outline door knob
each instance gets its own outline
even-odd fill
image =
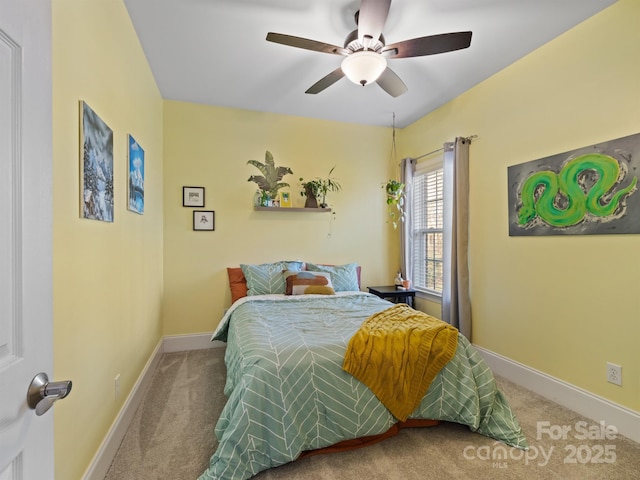
[[[27,395],[27,403],[30,409],[35,409],[36,415],[40,416],[50,409],[55,401],[65,398],[70,392],[73,384],[70,380],[58,382],[49,382],[47,374],[42,372],[36,375],[33,379],[29,387]]]

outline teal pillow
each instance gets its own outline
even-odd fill
[[[280,262],[261,264],[257,265],[241,264],[240,266],[247,282],[247,295],[285,294],[285,282],[283,274],[285,270],[301,271],[303,267],[303,262],[293,261],[280,261]]]
[[[306,267],[307,271],[325,272],[330,274],[333,287],[336,292],[343,291],[359,291],[359,286],[357,268],[358,267],[357,263],[353,263],[342,265],[322,265],[310,263],[306,263]]]

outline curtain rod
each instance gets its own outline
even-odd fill
[[[444,150],[444,147],[441,147],[441,148],[434,150],[430,152],[426,153],[414,158],[414,160],[417,160],[422,158],[433,154]]]
[[[414,160],[417,160],[422,158],[433,154],[444,150],[444,147],[440,147],[442,148],[437,149],[414,158]],[[473,139],[479,138],[478,135],[473,135],[466,137],[462,137],[469,141]]]

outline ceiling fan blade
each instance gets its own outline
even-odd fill
[[[376,81],[377,84],[390,95],[394,97],[397,97],[408,91],[408,89],[404,83],[396,73],[387,67]]]
[[[270,32],[267,35],[266,40],[272,42],[304,49],[314,51],[339,55],[348,55],[350,51],[341,47],[321,42],[300,37]]]
[[[382,33],[382,30],[386,22],[391,2],[391,0],[361,0],[360,9],[358,15],[358,37],[359,41],[366,49],[374,47]]]
[[[345,76],[341,68],[339,67],[321,79],[304,92],[310,94],[316,94],[322,91],[336,82]]]
[[[390,58],[395,58],[414,57],[437,54],[467,48],[470,46],[472,32],[467,31],[428,36],[412,39],[385,46],[382,50],[381,53]]]

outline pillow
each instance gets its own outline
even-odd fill
[[[298,271],[302,270],[303,262],[293,261],[281,261],[279,262],[254,265],[241,264],[240,266],[247,282],[247,295],[285,294],[285,282],[282,273],[286,270],[293,270]]]
[[[310,294],[335,295],[335,292],[333,288],[327,286],[315,285],[303,285],[294,287],[293,295]]]
[[[332,287],[330,274],[322,272],[315,272],[303,271],[299,272],[293,271],[285,271],[284,276],[286,285],[285,292],[286,295],[298,295],[309,293],[336,294]]]
[[[236,267],[234,268],[227,268],[228,275],[231,294],[231,302],[232,304],[240,298],[247,296],[247,282],[245,277],[240,267]]]
[[[323,265],[310,263],[306,263],[306,267],[308,271],[319,272],[325,272],[330,274],[334,289],[336,292],[343,291],[359,291],[358,265],[356,263],[352,263],[343,265]]]

